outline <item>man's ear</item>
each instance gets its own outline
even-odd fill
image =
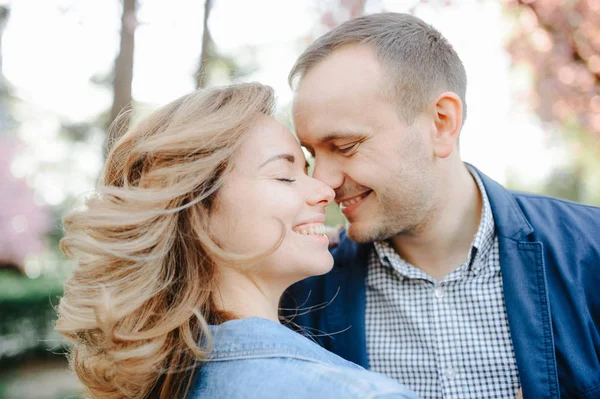
[[[463,107],[461,99],[456,93],[450,92],[443,92],[432,102],[433,110],[433,120],[435,129],[433,133],[433,143],[434,155],[440,158],[447,158],[454,150],[458,144],[458,140],[462,125]]]

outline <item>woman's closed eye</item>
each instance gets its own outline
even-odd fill
[[[296,181],[295,179],[287,178],[276,178],[277,181],[287,182],[288,183],[292,183]]]
[[[275,180],[287,183],[292,183],[296,181],[296,179],[289,177],[277,177]],[[305,159],[303,170],[302,168],[302,173],[306,175],[308,175],[309,165],[308,161],[306,160]]]

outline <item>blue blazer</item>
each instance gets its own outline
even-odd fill
[[[480,172],[492,208],[498,239],[506,309],[524,397],[528,399],[583,398],[588,399],[600,399],[600,209],[544,196],[510,192]],[[365,283],[370,245],[353,243],[343,234],[340,243],[333,251],[335,266],[327,275],[308,278],[290,287],[282,299],[282,309],[315,306],[310,312],[296,312],[287,309],[283,315],[294,320],[299,326],[326,333],[338,333],[330,336],[324,335],[318,340],[322,346],[346,359],[368,368],[365,325],[366,292]]]

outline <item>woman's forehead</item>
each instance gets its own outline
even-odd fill
[[[254,163],[260,163],[273,156],[283,153],[288,153],[298,157],[304,158],[304,156],[297,138],[284,126],[274,118],[269,116],[263,116],[258,122],[249,132],[240,149],[240,158],[254,160]]]

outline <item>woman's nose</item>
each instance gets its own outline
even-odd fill
[[[335,193],[333,189],[324,183],[314,178],[310,178],[312,181],[312,186],[308,201],[310,205],[316,205],[321,203],[326,206],[330,204],[335,198]]]

